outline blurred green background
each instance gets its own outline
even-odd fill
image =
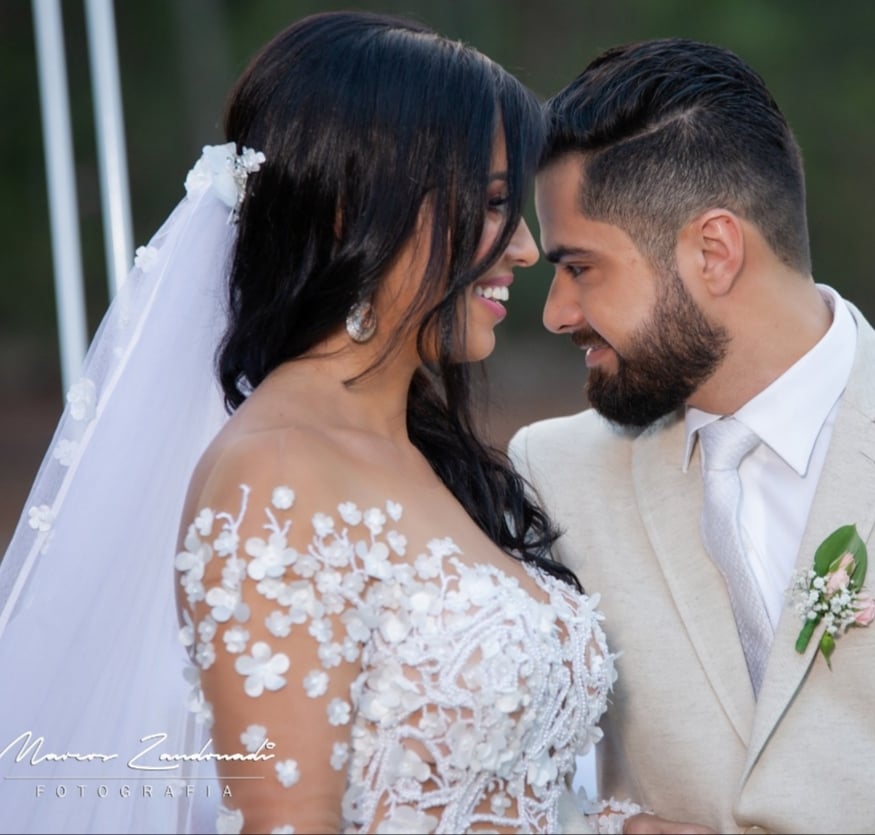
[[[182,194],[182,180],[204,144],[222,141],[220,125],[225,93],[252,53],[280,29],[304,14],[327,9],[358,8],[407,14],[469,43],[499,61],[544,98],[568,82],[596,52],[612,44],[649,37],[682,36],[715,42],[735,50],[761,72],[792,125],[804,152],[808,179],[809,213],[816,280],[831,284],[875,320],[875,296],[870,277],[870,197],[875,189],[875,44],[875,2],[859,0],[726,0],[720,3],[685,0],[388,0],[381,2],[310,2],[286,0],[115,0],[115,9],[124,109],[135,246],[145,242]],[[46,187],[32,13],[30,0],[0,0],[0,397],[0,554],[25,500],[62,405]],[[539,317],[550,274],[543,262],[518,276],[496,353],[488,362],[492,384],[491,431],[499,444],[522,422],[583,407],[583,359],[568,341],[547,335]],[[95,330],[108,301],[84,7],[82,0],[62,0],[63,9],[90,334]]]

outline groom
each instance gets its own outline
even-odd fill
[[[854,524],[875,558],[875,333],[858,310],[811,276],[802,164],[797,143],[761,78],[736,55],[715,46],[671,38],[607,50],[546,106],[551,129],[535,192],[543,249],[556,269],[544,310],[544,324],[583,350],[591,410],[523,427],[511,442],[511,454],[564,531],[556,552],[592,593],[599,592],[611,649],[622,654],[598,769],[602,796],[631,797],[676,820],[695,820],[724,832],[875,832],[875,629],[856,624],[837,635],[830,666],[818,648],[823,622],[802,653],[794,648],[803,622],[784,596],[798,571],[809,569],[819,544],[838,527]]]

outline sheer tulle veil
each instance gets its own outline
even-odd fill
[[[185,182],[187,193],[149,243],[138,250],[136,262],[93,339],[80,380],[68,392],[66,406],[0,569],[0,832],[192,832],[213,830],[221,790],[209,758],[198,756],[210,739],[186,684],[187,657],[180,641],[174,597],[174,555],[180,514],[189,477],[201,453],[227,417],[215,373],[215,353],[224,332],[227,274],[235,232],[235,199],[263,157],[248,151],[238,157],[233,144],[208,148]]]

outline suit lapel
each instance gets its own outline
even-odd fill
[[[859,312],[852,307],[858,326],[858,346],[855,364],[838,412],[830,444],[798,556],[796,569],[809,568],[820,543],[840,525],[855,523],[864,542],[869,539],[875,526],[875,392],[875,334]],[[795,652],[795,643],[802,624],[795,612],[789,607],[782,611],[760,694],[745,774],[745,780],[775,728],[803,681],[812,663],[826,663],[817,657],[817,646],[822,630],[815,632],[804,655]],[[841,641],[852,637],[838,639],[836,652],[841,653]],[[868,587],[872,587],[871,572]]]
[[[637,500],[645,527],[678,611],[695,650],[717,696],[741,740],[747,745],[753,720],[754,698],[724,580],[701,544],[700,519],[702,503],[702,487],[698,454],[694,455],[687,474],[681,468],[685,432],[683,420],[676,417],[672,421],[642,435],[636,441],[633,456],[633,476]]]

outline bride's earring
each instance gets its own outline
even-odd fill
[[[349,336],[355,343],[365,343],[373,337],[377,326],[377,317],[371,301],[363,300],[358,302],[351,307],[346,318],[346,329]]]

